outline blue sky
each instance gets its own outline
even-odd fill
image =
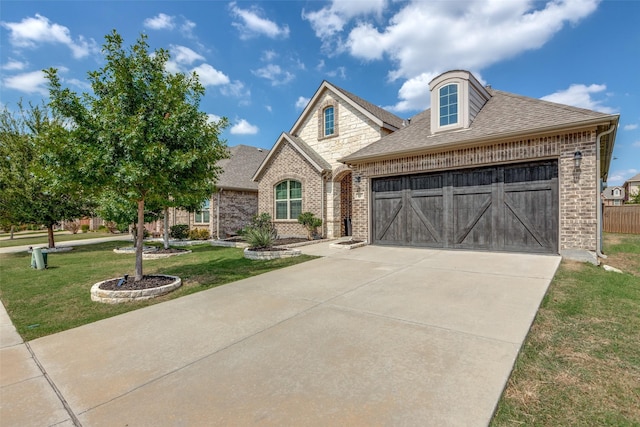
[[[223,134],[229,145],[246,144],[270,149],[281,132],[289,130],[314,92],[325,79],[405,118],[429,107],[428,82],[439,73],[452,69],[466,69],[496,89],[621,115],[608,184],[617,186],[640,171],[640,1],[557,0],[553,1],[497,0],[457,1],[392,1],[386,0],[318,1],[21,1],[3,0],[0,6],[0,102],[12,109],[19,99],[38,102],[48,96],[41,69],[58,67],[65,86],[79,92],[88,90],[86,73],[104,65],[100,50],[105,35],[115,28],[130,46],[142,32],[148,35],[151,48],[167,48],[172,56],[170,71],[197,72],[207,91],[200,108],[214,117],[227,116],[232,124]]]

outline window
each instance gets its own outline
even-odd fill
[[[297,219],[302,212],[302,186],[300,182],[292,180],[280,182],[275,188],[276,212],[275,219]]]
[[[615,188],[613,192],[613,195],[616,197],[620,197],[621,193],[621,190],[619,188]]]
[[[195,223],[209,223],[210,219],[210,202],[209,200],[205,200],[201,208],[195,212]]]
[[[458,84],[450,84],[439,89],[439,109],[440,107],[439,122],[440,127],[458,123]]]
[[[334,123],[334,107],[331,106],[324,109],[324,136],[328,136],[333,135],[335,130]]]

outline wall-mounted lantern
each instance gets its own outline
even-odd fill
[[[576,169],[580,169],[582,158],[582,154],[578,149],[574,154],[574,165]]]

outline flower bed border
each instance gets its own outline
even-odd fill
[[[182,285],[182,281],[178,276],[162,275],[153,275],[156,276],[168,277],[175,280],[171,283],[166,285],[153,288],[138,290],[103,290],[98,287],[105,282],[113,279],[108,279],[94,284],[91,289],[91,300],[97,302],[112,304],[134,301],[146,300],[166,294],[178,288]]]
[[[295,257],[300,255],[303,253],[299,250],[295,249],[286,249],[266,251],[255,251],[245,248],[244,251],[244,257],[248,259],[255,260],[269,260],[283,258]]]

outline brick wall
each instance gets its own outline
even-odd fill
[[[258,194],[255,192],[241,191],[223,191],[220,194],[220,225],[219,230],[221,239],[236,234],[238,230],[250,223],[252,217],[258,213]],[[217,217],[216,210],[218,201],[217,194],[214,194],[212,207],[212,211],[214,230],[214,234],[217,234]]]
[[[259,183],[258,213],[268,213],[273,218],[280,236],[293,236],[306,237],[307,233],[305,228],[294,219],[290,220],[275,220],[275,186],[284,180],[296,180],[302,183],[302,212],[312,212],[317,218],[325,218],[322,208],[325,201],[323,191],[323,179],[318,171],[287,142],[278,147],[276,152],[272,156],[272,160],[262,173]],[[322,234],[325,234],[325,221],[323,221]]]

